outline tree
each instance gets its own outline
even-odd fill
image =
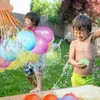
[[[32,0],[31,2],[31,6],[30,10],[36,12],[41,16],[44,17],[44,16],[48,16],[48,15],[50,11],[50,7],[51,3],[49,1],[45,0]]]
[[[52,3],[51,10],[52,10],[50,14],[49,12],[48,21],[51,23],[60,24],[64,23],[63,22],[61,14],[61,2],[58,1],[60,0],[54,0]]]
[[[85,14],[83,13],[87,14],[92,18],[93,22],[97,23],[96,22],[96,20],[99,16],[100,18],[100,0],[62,0],[62,6],[61,4],[62,8],[62,17],[64,21],[67,20],[69,24],[70,23],[72,22],[72,21],[75,17],[77,15],[80,13]]]
[[[48,21],[51,23],[56,23],[57,24],[61,23],[61,15],[60,17],[61,13],[60,15],[61,9],[61,2],[58,1],[60,0],[55,0],[51,2],[52,1],[46,0],[32,0],[31,3],[31,11],[37,12],[41,17],[48,17]]]

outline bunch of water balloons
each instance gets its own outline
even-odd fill
[[[26,95],[23,100],[84,100],[81,98],[75,97],[77,96],[72,93],[70,93],[64,94],[64,96],[60,98],[58,98],[59,94],[58,96],[54,93],[56,92],[51,91],[51,93],[48,93],[48,92],[43,96],[39,96],[38,94],[34,94],[36,93]]]
[[[34,31],[29,30],[25,30],[19,31],[14,39],[10,38],[6,36],[0,38],[0,66],[1,68],[5,68],[9,67],[10,64],[19,57],[20,58],[21,56],[21,60],[25,58],[26,59],[28,55],[24,56],[21,54],[24,54],[28,52],[28,54],[30,54],[32,58],[32,59],[36,58],[36,56],[43,54],[47,52],[51,49],[52,43],[54,39],[54,34],[53,32],[49,27],[45,26],[38,26],[40,27],[36,27],[34,30]],[[28,58],[27,60],[29,60]]]

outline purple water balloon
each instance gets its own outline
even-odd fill
[[[35,33],[36,41],[36,46],[33,48],[32,52],[36,54],[44,54],[48,49],[48,44],[46,40],[42,37],[36,34]]]
[[[49,27],[45,26],[39,26],[41,27],[37,27],[34,29],[34,33],[37,35],[39,35],[46,39],[46,40],[48,43],[54,39],[54,33]]]

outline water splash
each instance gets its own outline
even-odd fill
[[[60,88],[56,85],[62,80],[60,79],[66,74],[66,70],[69,69],[67,68],[72,66],[69,66],[69,61],[67,61],[67,62],[64,67],[63,66],[62,72],[59,78],[52,88],[50,89],[54,90],[52,89],[57,89]]]
[[[47,64],[45,70],[44,68],[43,76],[44,80],[48,81],[52,81],[51,83],[53,87],[49,88],[51,87],[48,88],[52,89],[56,89],[60,87],[61,88],[62,87],[66,87],[66,83],[67,83],[69,87],[70,80],[68,80],[68,79],[64,79],[67,77],[69,77],[69,79],[70,79],[70,75],[71,71],[70,73],[70,68],[69,67],[71,66],[67,64],[69,63],[68,62],[65,64],[63,61],[63,59],[66,59],[66,61],[68,57],[68,53],[63,54],[62,52],[63,48],[64,48],[66,47],[61,45],[64,41],[65,43],[65,39],[67,38],[63,39],[59,39],[61,40],[57,43],[55,43],[52,45],[52,49],[46,54],[47,59],[46,57],[46,60],[49,61],[45,63]],[[56,76],[56,77],[54,81],[53,80],[51,80],[54,76],[55,78],[55,73],[57,73],[56,71],[57,65],[59,66],[60,64],[61,71],[60,69],[58,73],[60,73],[61,73],[60,77],[59,74]],[[54,75],[53,76],[49,73],[52,73],[49,71],[53,71],[52,72]],[[44,88],[45,90],[49,90],[45,87]],[[65,71],[68,69],[69,69],[68,72]],[[64,71],[65,65],[66,67],[66,68]],[[54,70],[50,70],[52,69],[56,69]],[[56,80],[58,81],[54,82],[55,80]],[[62,86],[63,81],[64,83]],[[63,68],[61,67],[64,66]],[[58,86],[59,85],[61,86]]]
[[[49,52],[48,51],[45,55],[45,61],[44,61],[46,68],[44,69],[43,78],[46,78],[48,74],[48,77],[50,77],[49,72],[50,66],[54,65],[55,63],[55,65],[61,62],[58,61],[61,59],[61,46],[60,46],[62,42],[62,40],[61,40],[57,43],[52,43],[52,47]]]

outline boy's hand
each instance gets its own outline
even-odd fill
[[[89,65],[89,61],[86,59],[81,59],[78,63],[79,68],[83,69],[87,67]]]
[[[82,63],[78,63],[78,67],[82,69],[86,68],[88,66],[86,64]]]

